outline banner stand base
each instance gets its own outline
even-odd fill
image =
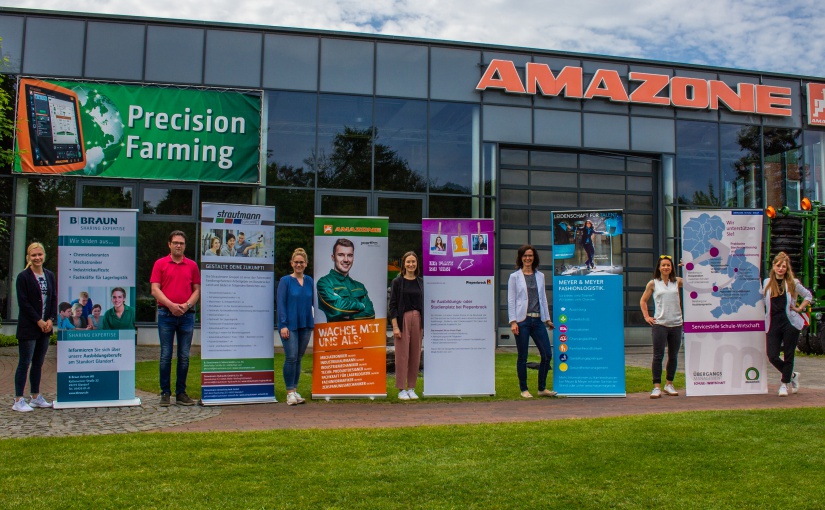
[[[628,394],[624,393],[604,394],[566,394],[561,392],[557,394],[558,397],[573,398],[581,397],[588,398],[626,398]]]
[[[493,397],[497,394],[493,393],[464,394],[433,394],[423,393],[421,397],[428,398],[454,398],[458,399],[469,398],[474,398]]]
[[[53,401],[53,409],[68,409],[87,408],[110,407],[118,407],[141,406],[141,398],[133,398],[135,399],[119,400],[89,401],[71,402],[63,402]]]
[[[201,399],[198,403],[204,407],[208,406],[231,405],[251,404],[255,404],[278,403],[277,399],[273,397],[269,397],[264,399],[256,399],[234,400],[209,400],[205,401]]]
[[[376,398],[386,398],[388,394],[334,394],[330,395],[320,394],[312,394],[311,399],[314,400],[326,400],[328,401],[334,399],[368,399],[373,400]]]

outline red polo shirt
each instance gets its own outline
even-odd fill
[[[201,285],[201,279],[199,269],[196,263],[192,260],[184,257],[180,263],[176,263],[172,258],[170,254],[157,260],[154,265],[150,278],[150,283],[159,283],[161,290],[168,299],[175,303],[185,303],[193,293],[193,285]]]

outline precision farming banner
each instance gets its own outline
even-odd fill
[[[227,204],[202,203],[201,229],[202,235],[198,248],[200,256],[202,276],[201,313],[202,401],[204,405],[275,402],[274,379],[274,316],[272,308],[275,297],[275,207]]]
[[[422,223],[422,238],[424,293],[424,356],[425,362],[424,395],[429,396],[495,395],[495,291],[494,279],[495,229],[494,219],[424,219]]]
[[[760,271],[763,213],[755,210],[721,211],[682,211],[682,245],[686,392],[688,396],[767,393],[767,360],[765,354],[765,313],[761,293]]]
[[[24,78],[19,81],[18,94],[16,142],[19,152],[14,168],[16,173],[61,174],[107,177],[253,183],[259,182],[259,164],[261,121],[261,95],[235,92],[66,81],[50,81]]]
[[[357,217],[315,216],[314,275],[316,286],[315,324],[313,338],[313,367],[312,398],[375,397],[386,397],[386,347],[388,228],[388,217]]]
[[[618,210],[552,212],[553,240],[553,272],[554,360],[553,387],[561,396],[625,396],[624,327],[623,294],[622,235],[623,230],[622,211]]]
[[[137,210],[81,209],[58,208],[59,220],[58,255],[58,296],[60,315],[58,322],[57,368],[57,398],[54,408],[135,406],[141,403],[135,396],[135,308]]]

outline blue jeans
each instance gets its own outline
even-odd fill
[[[300,378],[302,358],[306,351],[313,329],[311,328],[303,328],[296,330],[289,330],[289,339],[282,339],[284,351],[285,359],[283,367],[283,375],[286,389],[291,390],[296,389]]]
[[[176,334],[178,346],[177,350],[176,381],[176,395],[185,392],[189,365],[189,354],[194,330],[195,318],[195,313],[186,313],[181,316],[177,317],[166,309],[158,308],[158,328],[160,344],[160,354],[159,373],[161,393],[167,395],[171,395],[171,365],[172,351]]]
[[[539,317],[528,317],[523,321],[518,323],[519,332],[515,338],[518,355],[517,360],[517,372],[519,381],[520,391],[527,391],[527,362],[529,342],[531,336],[538,349],[540,354],[540,363],[538,373],[538,391],[543,391],[546,387],[546,381],[552,357],[552,348],[546,326]]]
[[[15,375],[15,397],[23,396],[27,373],[29,375],[30,383],[30,390],[32,395],[37,395],[40,391],[40,386],[42,367],[49,346],[49,342],[51,333],[45,334],[45,333],[34,339],[18,339],[19,360]]]

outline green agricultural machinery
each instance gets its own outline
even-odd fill
[[[769,206],[766,211],[768,218],[764,263],[765,276],[769,274],[772,261],[777,253],[784,252],[788,254],[797,279],[813,293],[813,301],[810,306],[810,325],[801,330],[798,347],[801,352],[811,354],[825,354],[825,258],[825,204],[804,198],[801,202],[802,210],[792,211],[786,206],[777,211],[773,206]]]

